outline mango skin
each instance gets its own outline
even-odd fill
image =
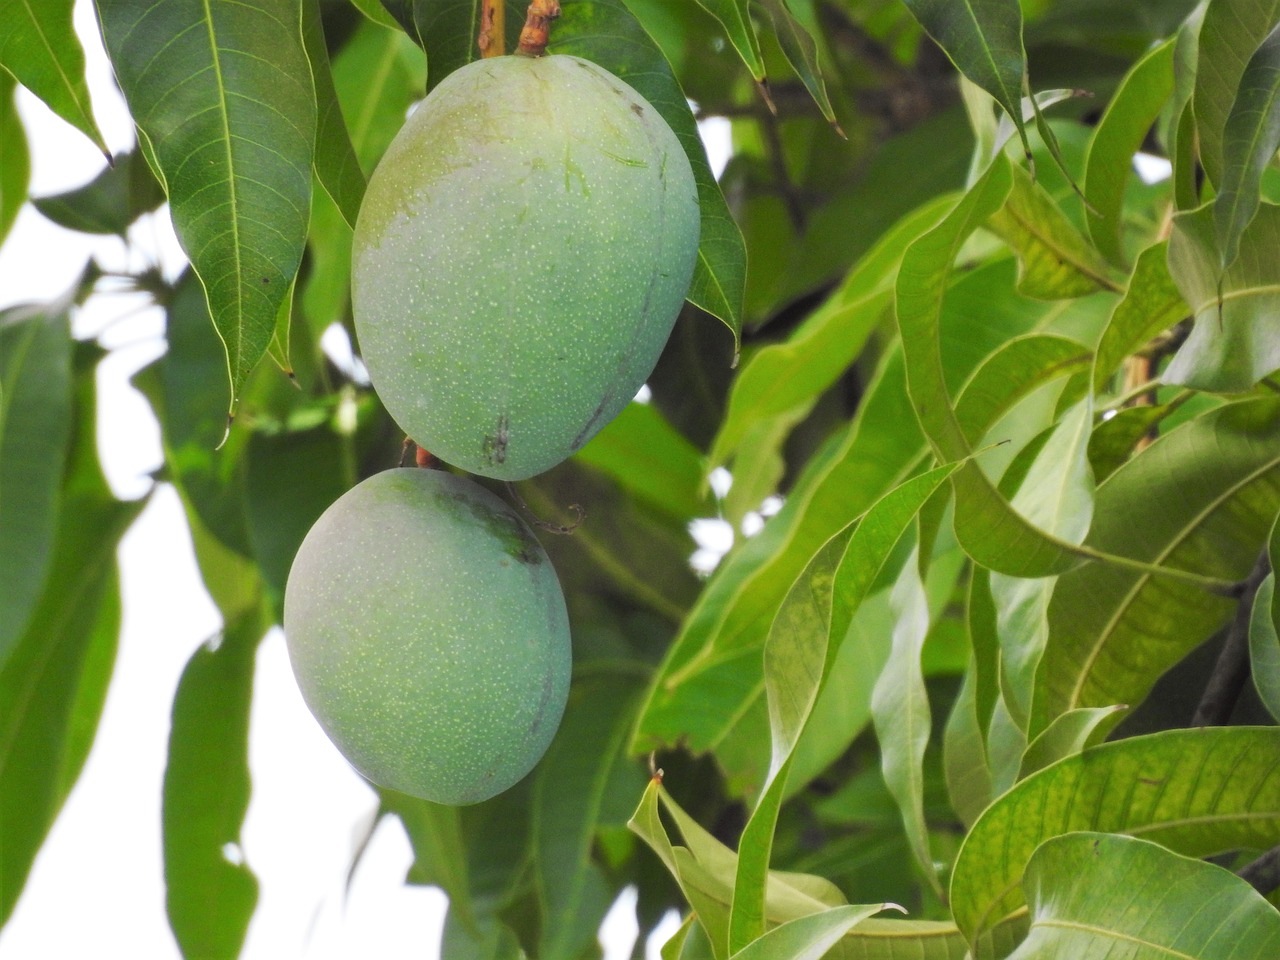
[[[568,693],[571,661],[569,630],[562,590],[547,556],[524,522],[502,501],[472,481],[436,470],[394,469],[367,478],[332,504],[304,539],[289,574],[284,605],[284,628],[292,667],[306,703],[332,741],[360,774],[379,786],[445,804],[470,804],[489,798],[518,782],[543,755],[559,724]]]
[[[591,62],[567,54],[535,58],[512,56],[475,61],[447,76],[409,118],[370,179],[354,235],[352,289],[355,328],[374,388],[401,429],[435,456],[473,473],[512,481],[539,474],[570,456],[621,411],[652,372],[688,290],[696,258],[700,225],[696,183],[680,141],[657,112],[624,82]]]

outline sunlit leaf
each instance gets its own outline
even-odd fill
[[[884,910],[888,905],[876,904],[863,906],[840,906],[786,922],[751,942],[733,955],[734,960],[819,960],[852,928],[867,918]]]
[[[1121,550],[1152,563],[1231,581],[1242,579],[1251,567],[1275,517],[1275,504],[1280,501],[1280,401],[1261,399],[1216,408],[1164,436],[1113,473],[1097,490],[1094,523],[1086,542],[1104,550]],[[1060,577],[1049,610],[1049,640],[1037,674],[1030,734],[1036,735],[1061,714],[1079,707],[1139,704],[1162,673],[1210,636],[1229,616],[1235,602],[1188,583],[1093,563]]]
[[[1107,264],[1092,243],[1075,228],[1045,189],[1020,167],[1012,167],[1013,187],[1002,208],[990,217],[989,225],[1019,256],[1020,265],[1018,289],[1023,295],[1043,299],[1065,299],[1083,296],[1101,289],[1116,289]]]
[[[1267,847],[1280,832],[1280,783],[1275,760],[1280,750],[1280,731],[1275,728],[1219,727],[1169,731],[1103,744],[1048,767],[1020,782],[985,811],[964,841],[952,875],[951,902],[956,922],[970,940],[1024,903],[1018,886],[1030,857],[1042,841],[1072,831],[1095,830],[1140,836],[1191,856],[1203,856],[1242,846]]]
[[[1123,706],[1073,709],[1059,716],[1027,746],[1018,775],[1020,780],[1057,761],[1079,753],[1087,746],[1091,745],[1106,729],[1098,729],[1115,714],[1127,708]]]
[[[1023,883],[1031,909],[1031,931],[1009,960],[1031,960],[1048,956],[1069,956],[1076,960],[1103,960],[1121,955],[1132,960],[1165,960],[1172,957],[1194,957],[1198,960],[1266,960],[1280,952],[1280,914],[1247,883],[1221,867],[1179,855],[1147,840],[1102,833],[1078,832],[1045,841],[1031,857]]]
[[[59,507],[59,487],[71,435],[72,395],[71,368],[72,348],[67,301],[42,307],[19,307],[0,313],[0,524],[4,532],[0,542],[0,639],[0,665],[19,640],[37,604],[53,554]]]
[[[309,217],[316,106],[309,63],[303,47],[299,10],[290,0],[268,0],[253,4],[204,4],[194,0],[99,0],[98,8],[107,49],[136,123],[145,135],[162,170],[177,235],[205,289],[213,320],[226,349],[233,409],[246,379],[271,342],[280,305],[287,297],[303,253]]]
[[[6,237],[27,197],[30,168],[30,160],[25,131],[16,108],[15,95],[16,86],[12,77],[0,69],[0,243]]]
[[[104,155],[110,154],[94,119],[85,74],[84,52],[73,28],[73,0],[12,0],[0,7],[0,66],[47,104],[55,113],[89,137]]]
[[[674,131],[689,158],[697,184],[701,214],[701,232],[697,262],[687,300],[726,323],[738,341],[742,323],[742,301],[745,282],[745,249],[742,237],[711,171],[690,107],[664,55],[620,0],[597,0],[591,3],[565,4],[553,31],[548,53],[574,54],[596,62],[630,84],[652,105]]]
[[[1143,56],[1125,76],[1095,129],[1089,144],[1083,181],[1084,196],[1092,210],[1087,217],[1087,227],[1095,245],[1112,263],[1121,264],[1127,260],[1122,245],[1122,219],[1125,188],[1132,176],[1132,158],[1139,149],[1162,108],[1174,91],[1174,41],[1166,41]]]
[[[238,958],[257,901],[259,884],[244,859],[240,833],[249,803],[248,732],[256,649],[264,630],[261,618],[252,612],[197,648],[184,670],[175,695],[163,789],[163,818],[166,907],[171,927],[185,957],[216,960]]]

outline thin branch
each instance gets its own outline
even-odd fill
[[[1246,881],[1265,897],[1280,887],[1280,845],[1271,849],[1239,870],[1237,875]]]
[[[1237,607],[1223,647],[1205,688],[1192,720],[1192,726],[1213,726],[1227,724],[1241,692],[1250,674],[1248,650],[1248,633],[1254,597],[1262,581],[1270,571],[1269,553],[1264,547],[1240,592]]]

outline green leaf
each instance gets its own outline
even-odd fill
[[[1144,561],[1235,582],[1247,575],[1272,524],[1280,494],[1280,400],[1260,399],[1217,407],[1160,438],[1111,475],[1097,490],[1094,523],[1086,543],[1104,551],[1122,549]],[[1160,675],[1207,638],[1229,617],[1235,602],[1188,583],[1093,563],[1060,577],[1049,610],[1049,640],[1037,674],[1030,734],[1036,735],[1058,716],[1077,707],[1140,704]]]
[[[253,4],[209,4],[194,0],[99,0],[98,8],[107,50],[135,120],[153,149],[164,177],[176,233],[205,289],[215,326],[225,346],[233,412],[246,378],[271,343],[280,305],[286,300],[303,254],[309,217],[316,108],[310,67],[302,43],[299,9],[292,0],[266,0]]]
[[[0,525],[5,533],[0,541],[0,642],[0,665],[20,638],[37,605],[53,553],[59,506],[59,486],[71,436],[72,398],[71,368],[70,299],[42,307],[19,307],[0,313]]]
[[[1106,707],[1073,709],[1059,716],[1026,747],[1017,779],[1022,779],[1057,761],[1080,753],[1084,748],[1093,744],[1105,733],[1104,722],[1112,720],[1114,715],[1128,708],[1122,705]]]
[[[59,225],[76,231],[125,237],[130,226],[141,215],[156,209],[165,199],[164,192],[139,150],[116,155],[113,165],[107,167],[87,185],[60,194],[32,199],[34,206],[46,217]]]
[[[353,5],[368,19],[378,25],[396,30],[401,30],[398,22],[378,0],[352,0]],[[400,0],[391,0],[393,4]]]
[[[899,809],[910,848],[923,874],[941,897],[942,892],[929,842],[924,810],[923,763],[931,729],[931,713],[920,660],[924,642],[929,630],[929,609],[919,571],[918,552],[913,550],[894,585],[891,600],[896,615],[890,656],[876,684],[872,700],[872,714],[881,751],[881,763],[885,782]]]
[[[1255,596],[1249,628],[1249,656],[1252,679],[1260,699],[1273,718],[1280,720],[1280,626],[1280,603],[1275,596],[1275,569],[1280,557],[1280,521],[1272,527],[1267,550],[1273,569],[1260,584]]]
[[[1132,160],[1174,90],[1174,40],[1169,40],[1148,52],[1129,70],[1108,105],[1089,142],[1083,184],[1084,197],[1092,209],[1087,218],[1087,227],[1094,244],[1114,264],[1124,264],[1126,259],[1122,246],[1122,219],[1125,188],[1132,174]]]
[[[786,59],[828,122],[839,128],[822,76],[819,48],[811,28],[797,18],[786,0],[760,0],[761,6],[770,18],[776,37]]]
[[[330,64],[318,0],[302,0],[302,36],[312,75],[317,108],[314,166],[317,178],[340,211],[347,224],[354,228],[366,184],[341,108]]]
[[[750,16],[748,0],[698,0],[699,4],[720,22],[730,43],[737,52],[757,83],[765,81],[765,69],[756,32]]]
[[[93,441],[97,418],[92,399],[94,368],[77,364],[82,397],[75,414],[76,438],[63,489],[59,523],[46,585],[23,633],[0,670],[0,850],[0,926],[11,914],[38,851],[80,773],[92,745],[114,665],[121,614],[116,552],[120,538],[140,512],[146,501],[115,502],[101,474]]]
[[[609,475],[630,493],[650,506],[683,521],[708,514],[710,507],[707,496],[701,491],[702,461],[700,452],[672,427],[656,408],[648,404],[631,403],[575,456],[578,461]]]
[[[1026,155],[1030,159],[1031,151],[1022,112],[1022,97],[1026,83],[1026,60],[1022,37],[1022,12],[1017,0],[904,0],[906,6],[964,76],[990,94],[1014,122]]]
[[[471,931],[477,927],[472,903],[466,845],[459,814],[459,808],[448,806],[386,790],[379,790],[382,808],[399,817],[409,838],[414,854],[414,861],[406,882],[440,887],[449,898],[449,917]]]
[[[986,810],[967,836],[956,861],[951,884],[951,905],[956,922],[970,941],[1023,903],[1018,884],[1035,849],[1044,840],[1074,831],[1093,830],[1144,837],[1191,856],[1203,856],[1239,847],[1272,845],[1280,828],[1280,777],[1275,776],[1280,734],[1277,728],[1220,727],[1170,731],[1103,744],[1057,763],[1023,780]]]
[[[16,86],[12,77],[0,69],[0,243],[6,237],[27,197],[30,169],[30,158],[25,132],[17,110],[15,96]]]
[[[615,894],[592,855],[597,831],[607,815],[610,787],[618,782],[618,773],[629,772],[635,775],[626,792],[631,797],[643,779],[622,754],[634,717],[637,686],[632,678],[604,675],[580,680],[574,686],[559,730],[534,779],[532,815],[535,881],[542,913],[542,934],[536,955],[545,960],[574,960],[593,944],[600,924]]]
[[[597,0],[591,3],[566,4],[553,30],[548,52],[572,54],[594,61],[628,83],[652,105],[674,131],[689,158],[697,184],[701,214],[701,232],[697,262],[687,300],[728,325],[738,345],[741,331],[746,262],[745,243],[711,171],[690,107],[665,56],[621,0]]]
[[[1034,526],[1070,544],[1082,543],[1092,521],[1094,485],[1087,453],[1092,424],[1092,398],[1087,396],[1067,411],[1051,429],[1013,498],[1012,506]],[[1048,637],[1047,613],[1056,582],[1054,578],[1016,578],[993,572],[989,581],[997,610],[997,625],[1001,646],[1001,674],[1003,699],[1012,716],[1024,729],[1031,705],[1035,673]]]
[[[170,924],[184,957],[203,960],[238,957],[258,898],[258,882],[243,858],[240,833],[249,802],[248,732],[256,649],[265,627],[259,612],[252,611],[197,648],[185,667],[175,695],[163,789],[163,825],[166,907]]]
[[[1241,236],[1257,212],[1263,175],[1280,145],[1280,65],[1280,27],[1268,35],[1249,60],[1224,129],[1222,182],[1214,204],[1214,214],[1221,268],[1225,271],[1238,257]]]
[[[1048,300],[1076,298],[1104,289],[1118,289],[1109,275],[1109,266],[1089,240],[1078,231],[1044,188],[1019,167],[1012,167],[1013,187],[1002,208],[990,217],[988,226],[1014,250],[1020,261],[1018,291],[1025,296]]]
[[[94,119],[85,77],[84,53],[73,27],[73,0],[12,0],[0,8],[0,65],[51,108],[55,113],[89,137],[102,153],[109,158],[109,151]]]
[[[986,741],[989,724],[999,697],[999,648],[995,610],[989,587],[989,572],[978,566],[971,569],[965,619],[970,648],[970,660],[944,734],[944,769],[951,806],[966,826],[970,827],[994,796],[992,766]]]
[[[742,448],[747,431],[762,419],[808,411],[821,393],[832,384],[858,355],[889,304],[894,276],[905,247],[938,220],[955,200],[944,196],[930,202],[900,220],[855,265],[837,290],[782,343],[766,345],[749,356],[732,384],[727,412],[713,443],[708,462],[711,466],[725,464]]]
[[[743,833],[735,879],[729,950],[739,949],[762,934],[764,918],[765,884],[774,831],[794,753],[856,613],[912,519],[954,469],[945,466],[909,480],[879,500],[857,524],[837,533],[824,545],[790,589],[773,622],[764,650],[764,683],[768,699],[772,752],[768,783]],[[870,709],[883,717],[888,710],[883,703],[877,705],[874,694]]]
[[[1266,960],[1280,953],[1280,914],[1247,883],[1221,867],[1178,855],[1150,841],[1102,833],[1078,832],[1045,841],[1031,857],[1023,883],[1031,910],[1031,930],[1009,960],[1028,960],[1050,956],[1069,956],[1077,960],[1103,960],[1121,955],[1132,960],[1165,960],[1172,957],[1193,957],[1199,960]]]
[[[1172,404],[1159,406],[1146,405],[1111,411],[1114,415],[1098,424],[1089,439],[1089,459],[1095,478],[1099,482],[1105,480],[1130,458],[1138,444],[1155,430],[1163,419],[1171,415],[1177,407]]]
[[[1166,242],[1161,242],[1144,249],[1139,255],[1122,298],[1116,305],[1098,343],[1094,365],[1093,386],[1100,393],[1128,356],[1154,337],[1185,317],[1186,305],[1170,273]]]
[[[733,875],[735,854],[704,830],[683,811],[664,790],[659,779],[652,780],[628,825],[661,859],[678,883],[709,937],[717,957],[723,960],[728,957],[721,934],[726,933],[731,884],[723,878]],[[883,920],[872,918],[863,921],[848,931],[827,955],[834,960],[895,960],[905,955],[924,960],[962,960],[967,946],[956,925],[946,922],[907,920]],[[845,905],[838,888],[817,876],[770,871],[765,917],[770,927]],[[1020,937],[1024,924],[1016,920],[998,927],[982,944],[1005,956]],[[688,847],[673,845],[659,816],[659,804],[671,816]]]
[[[1208,4],[1198,35],[1198,62],[1192,101],[1199,145],[1200,160],[1210,181],[1217,186],[1223,182],[1224,129],[1232,106],[1235,101],[1248,58],[1280,20],[1280,3],[1275,0],[1215,0]]]
[[[893,905],[885,904],[834,907],[824,911],[795,919],[780,925],[747,945],[733,955],[733,960],[819,960],[849,931],[861,921]]]
[[[480,27],[481,0],[410,0],[415,31],[428,57],[428,90],[432,89],[451,72],[479,58],[482,54],[477,43]],[[504,38],[506,53],[514,53],[527,8],[518,0],[503,0],[505,9]],[[558,22],[552,31],[553,38],[560,28]]]

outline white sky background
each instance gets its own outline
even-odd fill
[[[180,503],[172,488],[162,484],[120,546],[124,620],[115,672],[95,744],[84,771],[36,861],[16,910],[0,935],[0,956],[31,960],[108,955],[120,950],[153,960],[180,956],[165,918],[161,844],[161,792],[172,696],[187,659],[219,626],[219,616],[201,583]],[[383,821],[348,893],[343,889],[355,842],[376,806],[376,798],[336,752],[305,708],[291,674],[282,637],[276,629],[260,647],[251,724],[250,761],[254,790],[243,834],[244,856],[260,880],[259,901],[242,956],[248,960],[330,960],[358,956],[389,960],[437,956],[445,900],[441,892],[402,884],[412,856],[398,821]],[[145,401],[127,383],[129,376],[163,352],[163,315],[137,296],[97,294],[73,319],[77,337],[97,336],[112,352],[99,368],[99,448],[109,481],[118,497],[137,498],[152,488],[149,473],[161,464],[158,428]],[[171,279],[185,264],[164,208],[134,225],[129,248],[117,238],[85,236],[58,228],[27,204],[0,250],[0,306],[53,299],[70,287],[91,255],[106,269],[131,269],[158,262]],[[44,196],[80,186],[99,174],[104,160],[88,140],[20,89],[19,106],[32,144],[31,195]],[[88,0],[77,0],[76,25],[86,50],[95,114],[109,145],[115,153],[133,146],[132,123],[115,88]],[[607,957],[627,957],[635,937],[634,898],[623,895],[607,923]],[[720,171],[727,153],[727,130],[716,128],[714,167]],[[674,928],[674,923],[649,943],[649,956]]]

